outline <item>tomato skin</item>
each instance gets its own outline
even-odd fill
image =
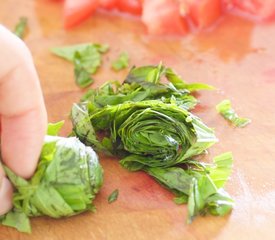
[[[142,11],[142,4],[141,0],[118,0],[118,4],[117,6],[120,11],[129,13],[135,15],[141,15]]]
[[[254,16],[256,20],[263,21],[267,21],[275,18],[275,0],[232,0],[232,3],[236,9],[240,10],[242,12],[250,14],[253,18]]]
[[[64,5],[64,11],[63,15],[64,21],[64,27],[67,29],[71,28],[75,26],[83,21],[88,18],[91,14],[95,12],[97,7],[98,7],[99,1],[97,0],[65,0]]]
[[[99,0],[99,7],[100,7],[107,10],[111,10],[117,7],[118,1],[119,0]]]
[[[222,4],[221,0],[182,0],[181,3],[181,7],[183,3],[186,11],[186,13],[191,19],[194,24],[197,28],[202,29],[209,27],[213,24],[219,19],[222,14]]]
[[[154,35],[164,35],[168,34],[175,35],[184,35],[188,33],[188,27],[185,18],[182,17],[180,13],[179,2],[176,0],[144,0],[143,11],[142,16],[142,20],[147,27],[148,33]]]

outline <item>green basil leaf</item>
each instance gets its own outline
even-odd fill
[[[94,54],[98,59],[99,54],[97,53],[105,53],[109,49],[108,45],[95,44],[89,43],[85,43],[83,44],[79,44],[70,46],[60,47],[56,47],[51,49],[51,52],[56,55],[65,59],[72,62],[74,61],[75,53],[78,52],[83,53],[85,56],[87,53]]]
[[[130,161],[138,163],[145,166],[155,167],[159,167],[163,166],[168,167],[185,161],[191,157],[202,153],[217,141],[215,136],[213,130],[204,125],[201,120],[192,114],[181,108],[176,105],[166,104],[161,101],[153,100],[138,102],[126,102],[122,104],[99,108],[95,107],[91,104],[93,109],[88,114],[90,120],[84,128],[87,132],[89,128],[93,128],[95,132],[100,131],[105,131],[113,144],[113,154],[117,154],[126,156],[133,155],[135,156],[127,159],[128,167]],[[74,119],[73,124],[75,128],[82,123]],[[94,138],[87,143],[97,147]],[[77,134],[82,139],[82,135]]]
[[[75,215],[88,210],[94,210],[93,200],[103,184],[103,171],[99,163],[97,155],[92,148],[87,147],[74,137],[66,138],[55,136],[46,136],[38,165],[34,175],[30,180],[26,180],[18,176],[12,171],[8,167],[4,166],[5,173],[15,188],[13,199],[14,208],[8,213],[2,217],[2,224],[9,226],[16,227],[19,231],[30,232],[29,217],[41,216],[46,215],[54,218],[58,218]],[[49,125],[49,129],[54,135],[59,130],[61,123]]]
[[[186,83],[183,79],[170,68],[168,68],[165,73],[168,80],[178,89],[185,89],[190,91],[190,92],[202,90],[212,90],[216,89],[214,87],[207,84],[201,83],[189,83],[191,84]]]
[[[124,52],[120,54],[118,58],[114,61],[113,60],[112,67],[115,71],[117,71],[127,68],[129,65],[129,55],[125,52]]]
[[[19,20],[19,21],[15,27],[14,32],[14,34],[18,36],[19,38],[23,39],[23,38],[25,34],[28,22],[28,19],[25,17],[21,17]]]
[[[117,189],[115,190],[109,195],[108,199],[108,203],[112,203],[117,200],[117,199],[119,195],[119,190]]]
[[[75,81],[78,86],[82,88],[86,88],[87,87],[93,83],[93,79],[92,79],[91,75],[83,65],[83,64],[81,61],[81,56],[79,52],[76,52],[75,55],[74,63],[74,67]]]
[[[179,205],[183,204],[188,203],[188,195],[182,195],[178,197],[176,197],[172,200],[177,204]]]
[[[12,227],[17,229],[18,231],[26,233],[31,233],[31,227],[29,219],[25,214],[21,212],[12,211],[8,213],[7,213],[1,223],[2,224],[6,226]]]
[[[56,136],[58,135],[60,131],[64,124],[64,121],[60,121],[56,123],[50,123],[48,124],[47,135]]]
[[[232,169],[232,162],[233,158],[231,153],[228,152],[215,157],[212,164],[207,164],[187,160],[188,169],[184,169],[179,167],[158,168],[154,167],[144,168],[147,173],[152,176],[162,185],[171,191],[177,196],[174,200],[176,204],[188,203],[188,223],[191,223],[194,218],[198,215],[204,215],[208,213],[222,216],[230,212],[233,206],[234,202],[232,199],[222,188],[228,179]]]
[[[51,52],[58,56],[63,58],[74,63],[74,69],[75,81],[78,86],[84,88],[88,86],[93,82],[93,78],[90,76],[95,73],[101,65],[102,58],[102,54],[109,50],[108,45],[104,45],[88,43],[86,44],[81,44],[70,46],[58,48],[51,48]]]
[[[226,99],[227,100],[224,100],[216,106],[216,110],[227,120],[231,122],[234,126],[239,127],[244,127],[250,123],[251,123],[251,120],[247,118],[243,118],[238,116],[237,114],[231,106],[231,104],[230,100]]]

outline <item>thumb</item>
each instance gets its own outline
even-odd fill
[[[4,214],[9,211],[12,207],[12,199],[13,189],[11,184],[7,178],[5,177],[4,172],[1,166],[1,162],[0,165],[0,216]]]

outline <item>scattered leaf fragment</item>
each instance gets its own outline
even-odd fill
[[[14,34],[18,36],[19,38],[23,39],[26,31],[28,21],[26,17],[21,17],[19,20],[19,21],[15,27],[14,32]]]
[[[112,203],[112,202],[116,201],[119,195],[119,191],[120,190],[116,189],[109,195],[108,199],[108,203]]]
[[[74,69],[75,81],[78,86],[82,88],[86,88],[87,87],[93,83],[93,80],[90,73],[87,71],[87,67],[86,69],[81,62],[81,56],[79,52],[77,52],[75,53],[74,64]]]
[[[102,54],[107,52],[109,48],[108,45],[105,45],[88,43],[86,44],[81,44],[51,49],[51,52],[58,56],[63,58],[71,62],[73,62],[74,66],[74,74],[76,83],[79,87],[84,88],[88,86],[93,83],[93,79],[91,75],[96,73],[96,72],[101,65],[102,61]]]
[[[129,55],[125,52],[124,52],[119,55],[118,59],[115,60],[112,64],[112,68],[116,71],[117,71],[127,68],[129,65]]]
[[[234,126],[239,127],[244,127],[250,123],[251,123],[251,120],[247,118],[239,117],[235,111],[231,106],[231,104],[230,100],[226,99],[221,102],[216,106],[216,110],[227,120],[231,122]]]

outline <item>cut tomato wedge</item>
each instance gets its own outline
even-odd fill
[[[261,20],[269,20],[275,18],[275,0],[232,0],[233,5],[238,9],[255,17],[256,19]]]
[[[118,0],[100,0],[99,3],[99,7],[103,8],[104,9],[109,10],[113,9],[117,7]]]
[[[185,19],[180,14],[180,8],[179,1],[175,0],[144,0],[142,18],[142,20],[147,27],[148,33],[155,35],[163,35],[167,34],[178,35],[184,35],[188,33],[188,27]]]
[[[221,0],[184,0],[180,2],[182,3],[185,8],[188,15],[197,28],[201,29],[206,28],[210,26],[218,20],[222,14],[222,4]],[[181,9],[183,8],[182,6]]]
[[[66,0],[64,4],[64,27],[68,29],[78,24],[89,17],[95,11],[98,6],[99,2],[98,0]]]
[[[118,0],[118,8],[120,11],[125,12],[136,15],[141,15],[142,11],[142,4],[141,0]]]

